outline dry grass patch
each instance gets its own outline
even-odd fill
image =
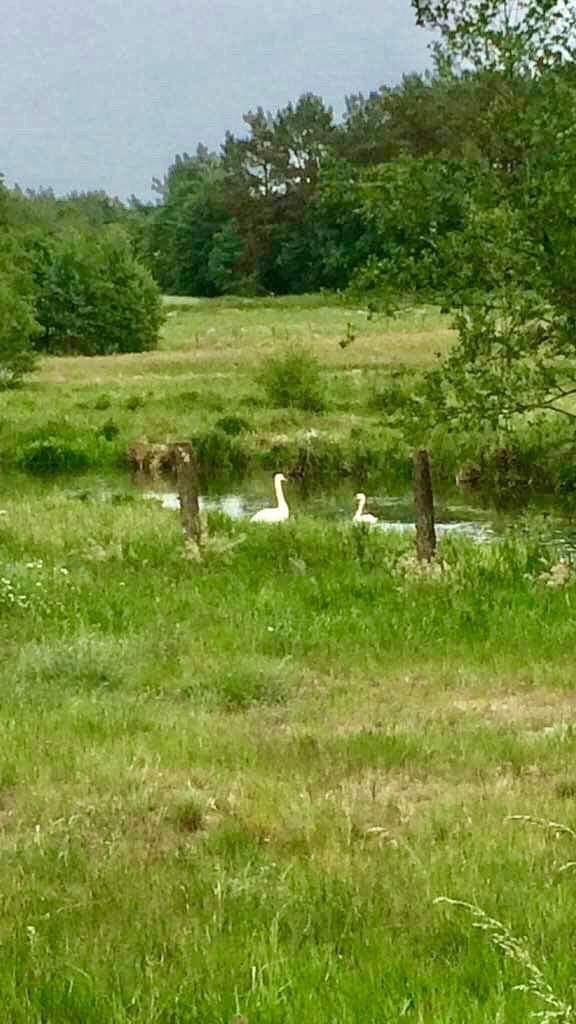
[[[401,364],[411,367],[429,366],[435,362],[438,353],[445,354],[456,337],[444,318],[425,311],[423,317],[412,316],[403,321],[358,321],[356,341],[344,350],[339,343],[344,335],[349,317],[346,311],[319,309],[310,312],[303,323],[293,312],[285,318],[266,308],[249,315],[250,323],[246,324],[246,312],[240,309],[228,311],[224,324],[216,317],[214,326],[210,326],[210,313],[188,313],[167,323],[160,350],[136,354],[122,354],[106,357],[67,357],[42,359],[38,379],[40,384],[60,386],[93,384],[152,383],[183,375],[192,381],[196,374],[217,373],[225,377],[239,370],[253,372],[267,359],[291,343],[303,344],[318,357],[326,368],[338,370],[370,369]],[[274,321],[279,319],[286,326],[276,327]]]
[[[487,694],[481,697],[470,697],[465,694],[453,698],[450,703],[450,707],[467,718],[472,717],[480,721],[497,724],[520,725],[525,733],[544,733],[555,729],[560,732],[562,728],[576,722],[576,695],[570,697],[564,692],[527,690],[505,694]]]

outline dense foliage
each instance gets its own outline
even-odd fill
[[[138,255],[139,226],[135,217],[118,201],[98,193],[57,198],[49,191],[24,195],[18,190],[9,191],[0,181],[0,229],[3,245],[0,261],[0,388],[15,387],[33,367],[36,352],[88,354],[141,351],[155,346],[163,317],[161,294],[149,271]]]
[[[0,226],[27,255],[0,269],[1,304],[8,311],[2,336],[4,380],[15,381],[26,366],[31,344],[46,351],[112,352],[141,350],[154,344],[161,318],[157,287],[168,293],[197,296],[304,293],[324,289],[346,291],[374,309],[390,308],[398,294],[412,293],[454,311],[460,340],[446,365],[428,380],[429,392],[444,416],[483,417],[502,427],[518,414],[544,409],[572,415],[565,401],[576,392],[575,350],[576,328],[576,120],[576,16],[567,0],[412,0],[418,24],[437,31],[434,71],[425,75],[407,74],[399,85],[348,98],[340,123],[321,98],[308,93],[272,114],[260,107],[245,114],[245,134],[227,134],[218,154],[199,144],[195,153],[177,156],[162,180],[154,179],[155,203],[123,202],[100,193],[57,198],[48,190],[40,193],[0,192]],[[34,288],[13,286],[16,273],[30,275]]]
[[[157,288],[146,269],[136,260],[126,237],[113,229],[94,240],[75,235],[40,242],[33,248],[32,261],[37,294],[36,313],[42,332],[37,341],[37,347],[47,352],[59,354],[73,352],[87,355],[142,351],[154,347],[162,320],[162,307]]]
[[[34,365],[33,340],[39,329],[34,317],[32,303],[28,297],[20,292],[18,279],[11,266],[5,269],[0,266],[0,389],[17,386],[24,374],[30,371]]]

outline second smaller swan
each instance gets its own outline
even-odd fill
[[[361,492],[356,494],[356,499],[358,502],[358,506],[353,518],[353,523],[357,524],[374,525],[378,523],[378,518],[369,513],[365,513],[364,510],[366,503],[366,495]]]
[[[281,473],[276,473],[274,477],[274,485],[277,501],[277,507],[264,508],[251,517],[251,522],[275,523],[284,521],[289,518],[289,510],[282,488],[282,483],[286,481],[286,477]]]

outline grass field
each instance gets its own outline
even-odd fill
[[[111,357],[46,358],[24,390],[3,394],[0,418],[0,464],[6,469],[29,464],[29,447],[47,442],[78,451],[85,467],[103,471],[125,466],[126,452],[134,442],[194,441],[206,482],[228,476],[272,471],[280,464],[291,475],[313,484],[332,482],[343,473],[360,487],[394,486],[410,478],[412,450],[424,444],[433,454],[437,479],[451,483],[463,462],[483,460],[486,487],[506,490],[517,486],[550,491],[564,486],[563,474],[574,450],[570,423],[548,422],[545,417],[520,424],[516,434],[503,436],[486,422],[462,430],[446,416],[430,416],[425,404],[412,401],[418,376],[448,350],[454,339],[448,320],[432,307],[407,308],[395,318],[367,318],[365,311],[349,309],[332,299],[312,296],[291,300],[172,300],[160,348],[152,352]],[[296,346],[319,362],[321,409],[295,401],[279,403],[264,387],[260,376],[270,357],[280,356]],[[504,474],[492,456],[504,446],[513,451],[513,464]],[[242,421],[243,436],[226,436],[231,416]]]
[[[544,997],[559,999],[557,1020],[572,1022],[574,874],[563,865],[576,859],[575,834],[508,818],[518,815],[576,826],[575,582],[550,587],[542,574],[558,556],[538,539],[511,537],[485,547],[453,540],[443,546],[444,572],[420,577],[408,559],[411,539],[300,519],[271,529],[210,517],[211,544],[202,565],[184,560],[178,519],[152,502],[85,502],[71,490],[18,491],[11,485],[0,489],[0,894],[0,1023],[13,1024],[375,1024],[399,1020],[421,1024],[523,1024],[547,1004],[535,993],[514,990],[530,980]],[[184,314],[177,313],[164,342],[183,346],[130,360],[48,362],[34,387],[4,399],[3,423],[12,416],[21,431],[67,414],[69,430],[91,430],[111,411],[93,406],[106,389],[123,430],[182,429],[189,419],[171,419],[178,387],[227,396],[208,359],[200,373],[189,350],[185,383],[151,367],[184,353]],[[435,902],[442,895],[476,904],[525,939],[541,978],[497,948],[465,909]],[[237,374],[224,359],[225,379],[235,395],[252,387],[251,369]],[[140,388],[164,395],[165,410],[153,396],[131,411],[121,401]],[[304,327],[307,309],[293,320]]]
[[[280,530],[233,526],[217,516],[210,526],[215,545],[201,568],[183,560],[177,518],[152,505],[93,506],[54,494],[43,503],[5,501],[1,523],[0,637],[3,649],[0,763],[0,871],[2,902],[1,1021],[230,1022],[238,1012],[249,1022],[462,1021],[523,1021],[538,1002],[511,990],[524,976],[493,949],[464,913],[433,904],[441,894],[473,901],[529,938],[534,957],[557,992],[569,996],[574,886],[570,873],[558,874],[558,865],[575,856],[572,837],[503,821],[514,813],[573,823],[576,794],[573,671],[575,589],[544,586],[538,548],[512,543],[482,549],[454,544],[444,551],[452,569],[441,579],[419,581],[396,568],[409,541],[301,521]]]
[[[388,373],[401,362],[409,366],[426,365],[433,361],[435,351],[447,348],[451,335],[444,318],[432,309],[407,311],[396,320],[367,320],[366,315],[338,305],[320,305],[312,298],[307,305],[284,300],[272,303],[250,301],[172,302],[160,349],[149,353],[111,357],[45,359],[33,381],[21,392],[3,396],[3,414],[0,420],[0,459],[13,464],[29,443],[48,436],[83,444],[94,468],[117,463],[130,444],[140,437],[159,442],[210,433],[224,416],[239,415],[249,422],[250,434],[245,441],[251,455],[280,443],[295,445],[303,432],[313,429],[323,438],[359,447],[351,432],[361,433],[363,443],[385,451],[389,446],[380,413],[374,409],[373,393],[386,383]],[[296,407],[285,409],[270,406],[257,378],[267,358],[293,345],[302,345],[319,358],[322,368],[326,410],[316,414]],[[347,348],[339,346],[351,321],[357,338]]]
[[[46,384],[85,384],[87,376],[95,383],[115,382],[119,384],[150,377],[152,382],[184,374],[188,376],[222,373],[230,379],[238,372],[250,373],[281,347],[299,343],[312,349],[328,370],[348,372],[355,369],[366,370],[398,364],[421,367],[432,365],[438,352],[446,352],[452,337],[449,320],[431,307],[412,307],[395,317],[378,317],[368,320],[365,312],[336,304],[321,304],[315,299],[308,302],[286,298],[280,300],[198,300],[166,299],[168,317],[159,350],[141,355],[120,355],[111,360],[106,357],[75,357],[44,360],[39,380]],[[355,334],[354,342],[344,349],[338,343],[346,337],[349,322]]]

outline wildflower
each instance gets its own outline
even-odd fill
[[[17,591],[12,581],[6,577],[0,577],[0,603],[7,605],[28,608],[28,597],[24,594]]]
[[[540,574],[538,578],[540,582],[544,583],[547,587],[558,588],[564,586],[570,582],[572,578],[572,570],[569,562],[565,559],[561,559],[550,568],[550,569]]]
[[[408,554],[399,559],[396,565],[395,570],[396,574],[408,578],[420,580],[431,579],[442,579],[449,573],[450,567],[443,561],[434,559],[431,561],[422,561],[412,554]]]

